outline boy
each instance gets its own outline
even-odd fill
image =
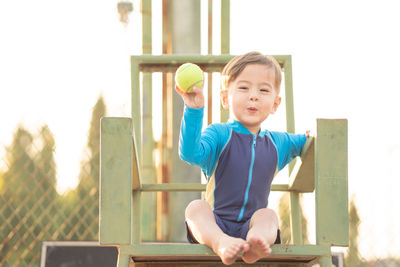
[[[230,120],[226,123],[216,123],[210,125],[201,133],[203,119],[204,99],[202,88],[194,88],[193,93],[184,93],[176,86],[176,91],[181,95],[185,104],[184,116],[182,120],[179,151],[181,159],[191,164],[200,166],[208,180],[205,200],[194,200],[186,207],[185,216],[189,242],[208,245],[221,259],[224,264],[229,265],[234,263],[239,253],[243,252],[242,259],[247,263],[253,263],[271,253],[270,244],[280,243],[278,217],[274,211],[267,208],[269,194],[273,176],[294,158],[299,155],[306,140],[306,135],[298,135],[261,130],[260,125],[271,114],[275,113],[281,101],[279,94],[281,79],[281,68],[273,57],[263,55],[257,52],[251,52],[244,55],[236,57],[229,62],[222,71],[222,82],[221,99],[223,107],[230,110]]]

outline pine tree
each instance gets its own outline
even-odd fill
[[[358,245],[358,237],[359,233],[358,229],[360,222],[360,218],[358,214],[357,208],[355,202],[353,197],[350,203],[349,220],[349,246],[347,255],[345,260],[346,266],[362,266],[363,264],[359,256]]]
[[[6,150],[5,158],[9,167],[2,176],[3,184],[1,191],[2,199],[5,203],[1,203],[0,208],[0,212],[4,220],[0,226],[0,239],[3,245],[0,251],[0,255],[5,258],[7,257],[10,263],[16,261],[20,255],[19,251],[22,239],[26,244],[32,239],[28,237],[25,241],[23,238],[27,234],[32,212],[31,211],[35,203],[34,195],[31,188],[35,188],[37,183],[35,175],[36,167],[32,155],[32,146],[33,138],[32,134],[21,126],[19,126],[14,134],[12,143]],[[24,258],[29,262],[32,255]]]
[[[278,212],[280,220],[280,225],[281,237],[282,243],[287,244],[291,243],[291,237],[290,214],[290,206],[289,201],[290,203],[289,193],[283,193],[279,201],[278,210]],[[302,235],[303,241],[305,244],[309,243],[308,237],[308,233],[307,220],[303,212],[302,206],[300,206],[301,217],[302,225]],[[301,202],[301,197],[300,200]]]
[[[106,114],[106,107],[102,96],[100,96],[93,109],[87,144],[88,159],[81,163],[81,170],[79,176],[79,183],[77,188],[77,192],[81,207],[79,211],[79,215],[86,223],[81,225],[78,230],[81,238],[85,238],[87,240],[97,240],[98,236],[98,212],[99,207],[98,205],[99,179],[100,135],[100,119]]]
[[[46,124],[40,130],[38,138],[40,142],[41,146],[34,160],[37,167],[36,175],[36,179],[38,182],[35,199],[37,200],[36,204],[35,213],[37,218],[35,218],[35,224],[37,224],[36,230],[41,233],[35,233],[43,239],[50,239],[51,235],[57,228],[55,218],[59,211],[57,205],[57,199],[58,195],[56,191],[56,165],[54,157],[55,143],[54,136]]]

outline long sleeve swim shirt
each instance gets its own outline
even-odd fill
[[[179,155],[181,159],[192,165],[196,165],[200,167],[208,180],[205,198],[210,205],[215,214],[226,220],[242,222],[248,220],[256,210],[267,207],[272,181],[277,172],[284,168],[292,159],[299,155],[306,141],[306,134],[293,134],[264,130],[260,130],[259,134],[255,135],[237,121],[231,120],[227,123],[212,123],[202,132],[202,128],[204,108],[194,109],[185,106],[181,127],[179,143]]]

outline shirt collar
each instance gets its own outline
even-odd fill
[[[249,134],[254,135],[244,126],[239,122],[233,119],[229,119],[228,122],[232,129],[239,133],[244,134]]]

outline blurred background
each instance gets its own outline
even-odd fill
[[[72,1],[25,0],[13,1],[5,0],[0,3],[0,266],[39,266],[41,242],[46,240],[97,241],[98,235],[99,119],[103,116],[131,117],[130,55],[177,53],[238,55],[254,50],[273,55],[292,55],[296,132],[315,130],[315,118],[347,118],[349,122],[349,182],[350,248],[333,248],[344,255],[347,266],[400,266],[400,217],[396,203],[400,203],[400,176],[397,169],[400,161],[400,115],[398,74],[400,61],[399,10],[397,1],[383,0],[326,1],[308,0],[300,1],[190,0]],[[167,89],[159,72],[152,76],[152,134],[155,145],[152,154],[156,170],[153,174],[156,181],[165,181],[171,170],[164,172],[160,150],[173,151],[172,145],[162,138],[167,127],[163,123],[163,96],[175,97],[171,88]],[[314,194],[304,194],[302,200],[305,240],[315,242]],[[172,223],[162,222],[157,211],[153,233],[147,234],[146,239],[184,241],[184,232],[169,228]],[[271,193],[270,206],[279,211],[284,243],[290,243],[287,212],[289,199],[285,193]],[[218,74],[212,74],[206,81],[208,87],[212,87],[213,121],[219,121]],[[285,109],[281,109],[263,125],[272,130],[285,130]],[[287,169],[276,178],[276,183],[287,183]],[[179,117],[183,112],[179,105],[172,110]],[[188,26],[179,31],[179,24]],[[228,15],[223,5],[228,5]]]

